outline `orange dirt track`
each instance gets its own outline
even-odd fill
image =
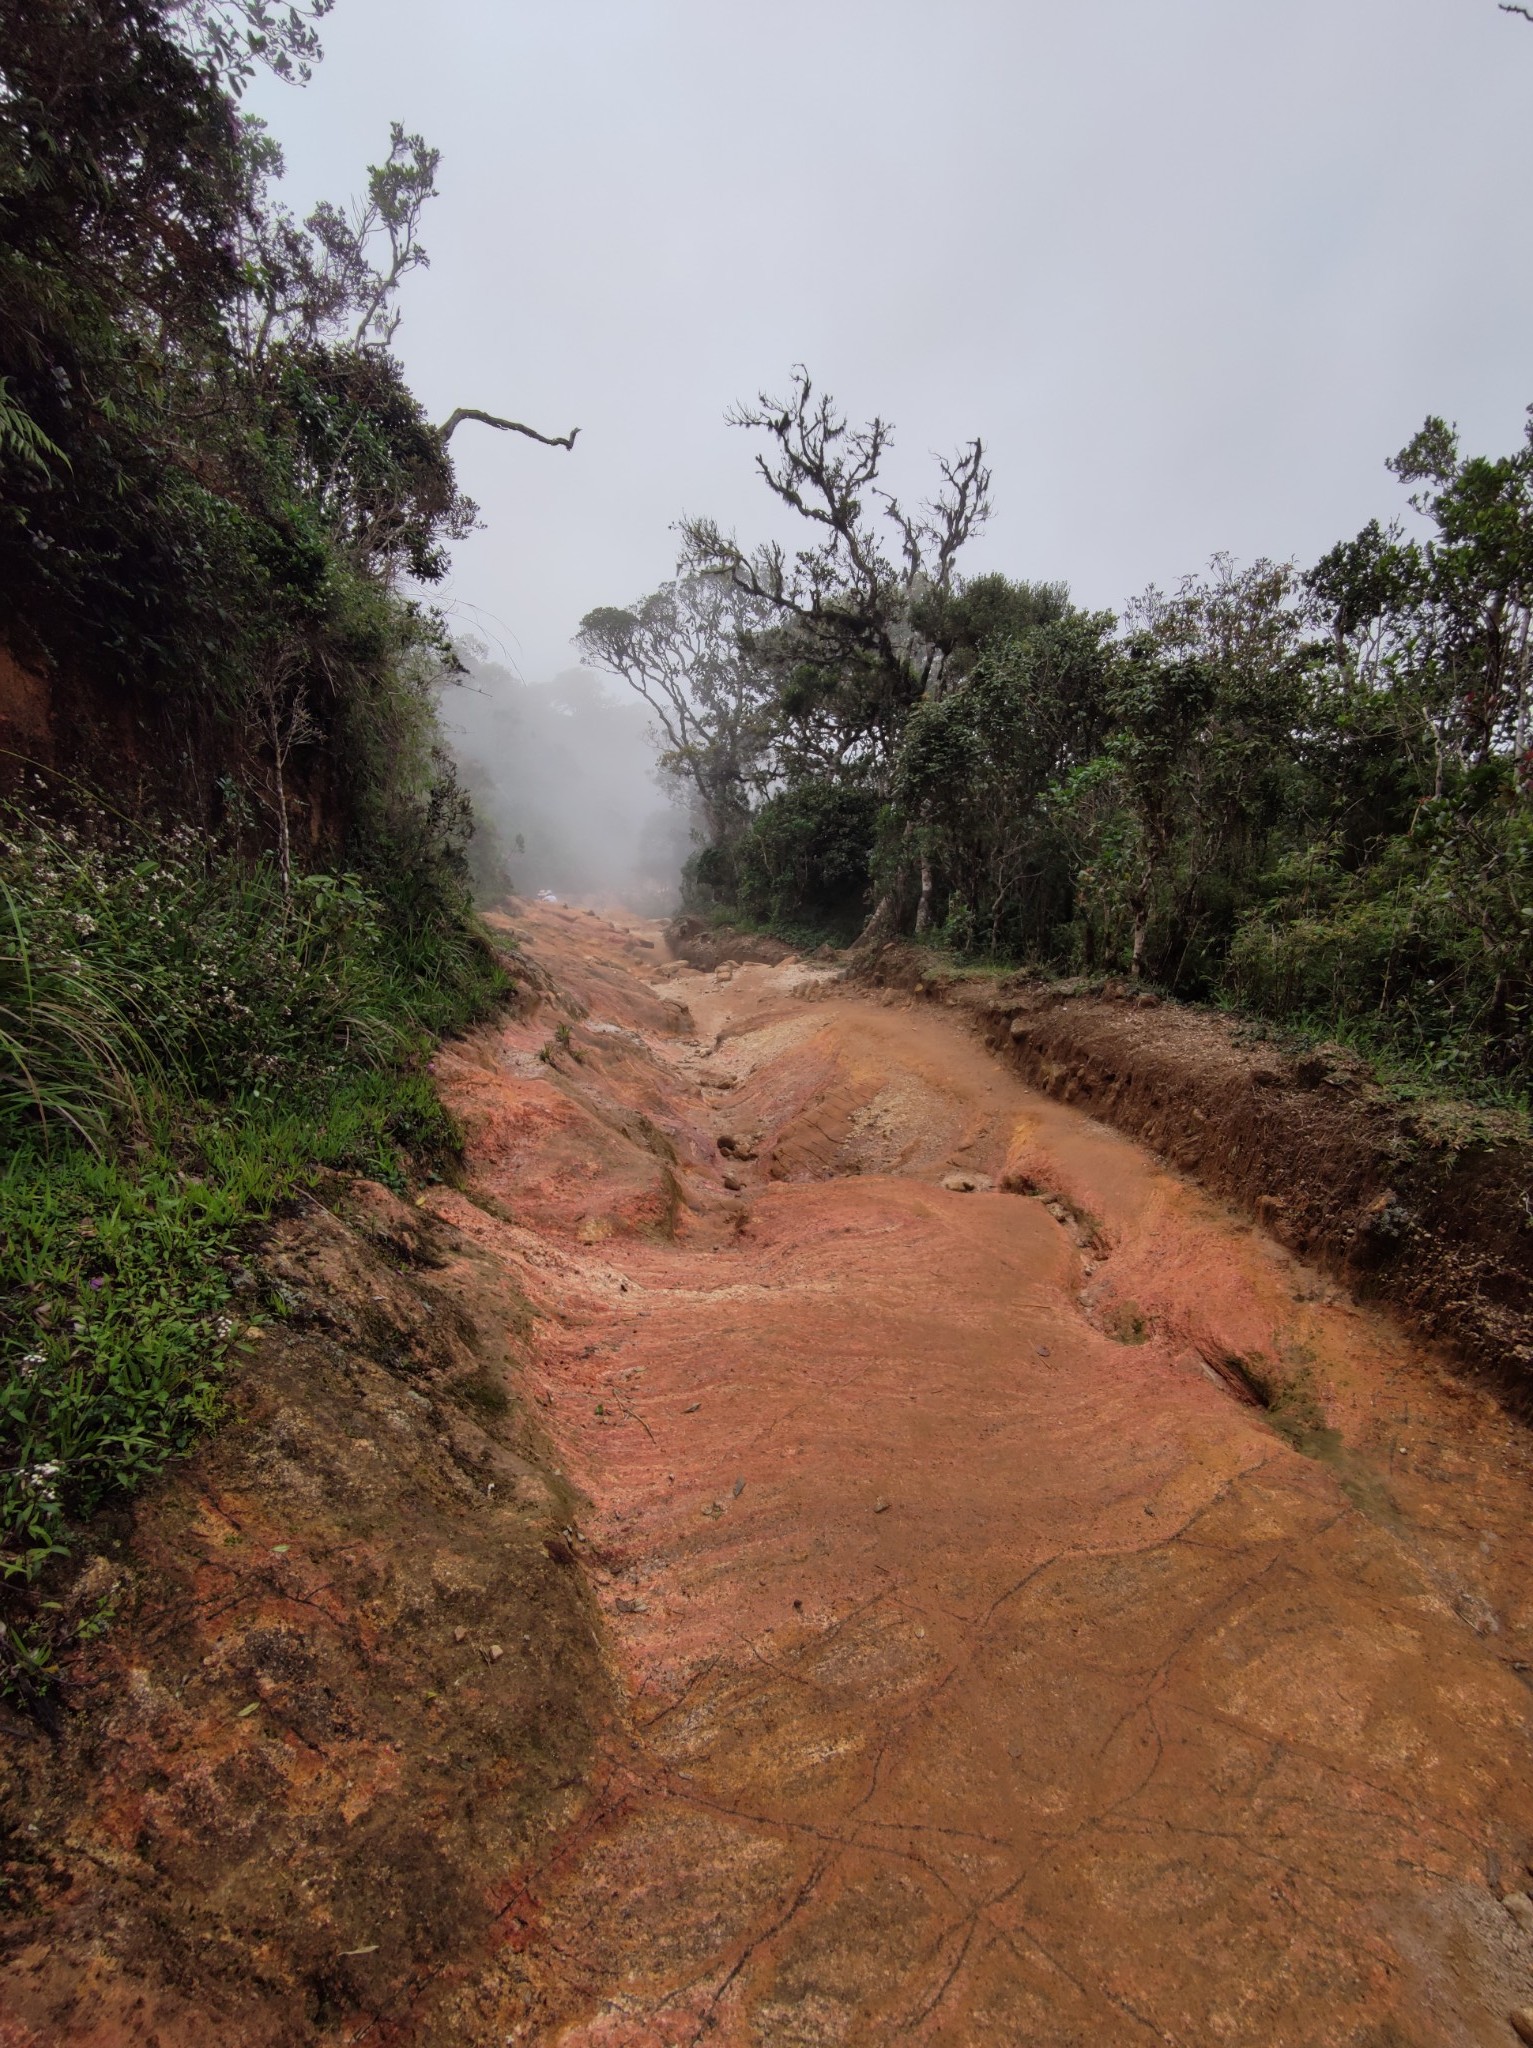
[[[534,955],[590,1012],[560,1045],[552,1006],[441,1057],[440,1083],[469,1128],[472,1193],[433,1196],[444,1216],[514,1265],[539,1317],[537,1398],[563,1468],[589,1501],[580,1529],[628,1703],[584,1811],[538,1870],[499,1885],[503,1946],[398,2039],[670,2048],[675,2044],[1249,2044],[1249,2048],[1511,2048],[1510,2010],[1533,2003],[1533,1943],[1499,1899],[1527,1885],[1533,1826],[1527,1645],[1533,1614],[1527,1439],[1488,1399],[1129,1141],[1022,1086],[949,1016],[847,993],[815,967],[746,965],[724,981],[664,964],[659,932],[541,906],[516,920]],[[1243,1392],[1233,1360],[1284,1396],[1271,1418]]]

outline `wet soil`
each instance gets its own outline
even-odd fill
[[[582,1808],[600,1722],[616,1708],[588,1589],[564,1534],[575,1506],[516,1387],[528,1316],[509,1272],[445,1225],[363,1181],[283,1222],[266,1249],[265,1276],[289,1310],[251,1345],[228,1425],[128,1511],[92,1530],[95,1553],[64,1597],[88,1613],[105,1601],[114,1623],[65,1668],[61,1739],[8,1712],[0,1720],[0,2042],[7,2048],[340,2044],[398,2025],[494,1941],[504,1882]]]
[[[889,986],[956,1010],[1026,1081],[1152,1144],[1181,1172],[1246,1208],[1289,1247],[1322,1263],[1364,1298],[1385,1301],[1428,1338],[1445,1343],[1497,1380],[1525,1414],[1533,1414],[1533,1150],[1524,1116],[1378,1081],[1362,1057],[1342,1046],[1284,1047],[1246,1019],[1141,993],[1128,983],[1088,984],[1029,976],[965,976],[914,946],[894,945],[855,957],[854,977],[871,988]]]
[[[672,974],[640,990],[599,921],[542,913],[535,948],[590,1009],[550,1068],[514,1033],[444,1065],[444,1085],[471,1127],[475,1178],[499,1218],[444,1196],[457,1225],[528,1270],[528,1294],[545,1311],[539,1373],[548,1426],[588,1504],[581,1526],[631,1713],[583,1823],[531,1878],[515,1937],[476,1986],[443,2005],[429,2038],[581,2044],[979,2042],[1499,2044],[1533,1989],[1533,1947],[1499,1901],[1531,1853],[1529,1444],[1496,1405],[1283,1248],[1115,1132],[1029,1089],[947,1015],[850,994],[800,963]],[[655,997],[688,1005],[690,1034],[649,1010]],[[619,1103],[665,1142],[621,1138]]]
[[[145,1897],[76,1875],[80,1904],[34,1902],[30,1951],[14,1935],[0,2002],[0,2043],[250,2040],[635,2048],[1163,2042],[1183,2048],[1511,2048],[1510,2011],[1533,2003],[1533,1940],[1503,1903],[1533,1857],[1533,1467],[1528,1434],[1478,1385],[1138,1143],[1028,1085],[954,1015],[891,989],[862,993],[793,958],[702,972],[665,960],[659,929],[539,906],[511,920],[536,963],[537,1006],[439,1057],[439,1085],[469,1129],[468,1184],[427,1196],[441,1269],[408,1278],[465,1349],[427,1392],[437,1418],[453,1375],[498,1373],[510,1399],[511,1507],[446,1495],[417,1511],[415,1469],[468,1471],[437,1419],[359,1508],[393,1575],[414,1584],[447,1519],[478,1574],[462,1617],[525,1634],[536,1668],[475,1662],[473,1712],[451,1704],[456,1610],[387,1602],[389,1675],[373,1684],[364,1819],[346,1820],[340,1780],[316,1780],[305,1821],[279,1772],[263,1848],[202,1845],[155,1851],[156,1768],[175,1786],[255,1730],[191,1717],[224,1583],[203,1582],[175,1710],[60,1786],[42,1832],[144,1876]],[[189,1938],[203,1884],[218,1915],[326,1867],[391,1866],[393,1917],[280,1902],[220,1976]],[[200,1464],[217,1499],[246,1501],[259,1417]],[[314,1635],[327,1657],[378,1596],[344,1580]],[[339,1515],[339,1485],[282,1493],[284,1525]],[[225,1563],[201,1532],[161,1546],[167,1575]],[[294,2018],[291,1951],[328,1987]],[[156,1990],[158,2035],[130,2007],[134,1969]],[[149,1657],[154,1600],[116,1654]],[[150,1927],[185,1926],[177,1978]]]

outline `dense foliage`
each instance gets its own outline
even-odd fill
[[[0,763],[15,800],[0,829],[0,1692],[39,1702],[63,1625],[40,1595],[76,1521],[154,1470],[217,1410],[220,1371],[262,1305],[247,1262],[251,1227],[326,1171],[360,1171],[404,1188],[412,1174],[449,1171],[457,1139],[425,1070],[433,1039],[490,1013],[509,984],[470,911],[466,846],[473,822],[439,740],[435,700],[452,659],[440,624],[418,594],[445,572],[447,544],[473,522],[445,449],[391,354],[400,278],[425,261],[416,230],[437,155],[398,127],[361,200],[295,221],[274,197],[281,154],[237,98],[255,63],[300,78],[318,53],[313,24],[330,0],[0,0],[0,565],[5,653],[48,683],[63,750],[54,765]]]
[[[287,1197],[334,1171],[362,1173],[404,1190],[414,1173],[450,1171],[459,1141],[425,1071],[433,1036],[488,1016],[508,986],[491,949],[463,919],[413,931],[354,875],[306,874],[286,888],[276,864],[218,850],[191,828],[125,834],[106,844],[16,819],[0,852],[0,1147],[0,1589],[12,1594],[0,1686],[30,1698],[44,1679],[56,1631],[38,1623],[27,1589],[67,1546],[70,1524],[152,1472],[218,1410],[220,1373],[262,1304],[246,1267],[251,1229]]]
[[[1081,611],[1062,587],[961,575],[956,560],[989,502],[978,445],[943,468],[943,487],[924,524],[908,519],[878,481],[890,430],[879,421],[855,434],[801,375],[792,395],[739,416],[769,439],[761,472],[777,497],[810,522],[804,550],[744,550],[704,521],[686,525],[686,576],[727,581],[758,614],[734,625],[730,672],[751,719],[730,724],[730,773],[752,802],[691,864],[697,902],[786,926],[864,922],[868,937],[918,933],[967,955],[1134,977],[1380,1047],[1455,1082],[1525,1093],[1533,1076],[1533,738],[1528,725],[1533,610],[1533,439],[1504,459],[1464,457],[1452,429],[1434,418],[1389,466],[1412,492],[1410,525],[1374,523],[1312,568],[1220,558],[1170,595],[1152,590],[1118,616]],[[692,761],[706,777],[715,756],[711,706],[693,702]]]

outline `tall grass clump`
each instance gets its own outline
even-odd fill
[[[0,1690],[35,1703],[44,1694],[59,1635],[39,1601],[48,1566],[69,1552],[72,1530],[105,1502],[128,1493],[188,1444],[218,1411],[221,1375],[259,1305],[244,1259],[253,1228],[326,1171],[362,1172],[403,1190],[413,1173],[449,1171],[459,1138],[424,1069],[435,1038],[490,1015],[509,984],[490,947],[448,886],[415,897],[409,920],[355,874],[281,877],[271,861],[251,861],[189,829],[92,837],[15,820],[0,841],[0,1537]]]

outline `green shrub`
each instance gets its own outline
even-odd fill
[[[860,923],[865,913],[880,805],[876,795],[862,788],[824,781],[805,781],[769,800],[756,815],[734,854],[737,902],[747,915],[773,922],[801,922],[851,926]]]
[[[68,1547],[70,1526],[183,1450],[218,1411],[220,1379],[250,1312],[237,1298],[242,1247],[252,1228],[328,1171],[364,1174],[405,1192],[414,1176],[451,1173],[462,1135],[433,1089],[425,1063],[435,1036],[491,1014],[509,985],[493,950],[453,892],[451,871],[394,877],[410,916],[350,875],[297,877],[287,893],[271,863],[251,863],[187,830],[86,842],[75,831],[16,825],[0,850],[0,1128],[8,1158],[0,1177],[0,1577],[10,1618],[0,1639],[0,1688],[30,1698],[47,1679],[47,1631],[26,1620],[29,1586]]]

